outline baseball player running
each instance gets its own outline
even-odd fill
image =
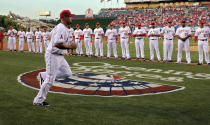
[[[118,58],[116,45],[117,37],[118,33],[117,35],[117,31],[118,30],[114,29],[113,28],[114,25],[112,24],[111,23],[109,27],[111,27],[106,31],[105,36],[106,41],[108,42],[107,45],[108,50],[107,51],[107,58],[110,58],[111,54],[111,48],[113,48],[113,53],[115,58]]]
[[[53,29],[52,34],[51,42],[50,43],[45,54],[46,68],[46,72],[44,72],[40,73],[41,85],[40,89],[37,95],[34,99],[33,103],[34,105],[43,106],[49,106],[49,104],[45,101],[46,99],[47,94],[50,88],[54,82],[56,78],[67,77],[71,76],[72,74],[71,70],[68,64],[63,55],[66,54],[67,54],[67,49],[75,49],[77,44],[73,43],[70,45],[67,44],[68,40],[68,25],[70,25],[72,21],[72,16],[75,16],[68,10],[63,10],[60,14],[61,23],[59,24]],[[42,81],[42,80],[44,80],[43,84]]]
[[[139,49],[140,47],[141,53],[141,57],[144,61],[144,38],[146,35],[146,30],[141,28],[141,23],[139,23],[137,24],[138,28],[134,30],[133,35],[134,38],[135,36],[135,42],[136,54],[136,58],[139,59],[140,59]]]
[[[37,27],[37,31],[35,32],[36,46],[36,53],[40,53],[38,52],[42,53],[43,52],[42,43],[42,32],[40,31],[40,27]]]
[[[155,22],[153,22],[151,23],[152,27],[149,31],[148,33],[149,41],[150,55],[150,60],[153,61],[154,61],[154,49],[155,49],[158,60],[158,61],[162,61],[161,60],[159,49],[158,40],[160,36],[160,30],[154,26],[156,25]]]
[[[125,58],[130,59],[129,46],[129,36],[131,33],[131,31],[129,27],[127,26],[126,25],[125,21],[122,21],[122,26],[119,30],[119,33],[118,33],[120,37],[120,40],[122,52],[122,58],[125,59]]]
[[[100,27],[100,23],[98,21],[96,24],[96,28],[94,30],[95,44],[95,56],[98,57],[98,53],[100,49],[100,56],[103,57],[103,47],[102,36],[104,36],[104,30]]]
[[[34,52],[35,52],[35,48],[33,40],[34,34],[30,29],[30,27],[28,27],[26,34],[27,41],[29,52],[31,52],[31,46],[33,51]]]
[[[46,28],[45,26],[44,31],[42,34],[42,37],[44,41],[45,53],[46,51],[50,41],[50,34],[47,30],[47,26]]]
[[[22,25],[20,29],[22,30],[18,31],[17,35],[19,39],[19,51],[23,52],[24,51],[24,47],[25,35],[26,35],[24,31],[23,32],[23,27]]]
[[[77,46],[76,50],[76,54],[81,55],[83,55],[82,44],[82,39],[81,41],[83,33],[83,32],[80,28],[79,24],[76,25],[76,30],[74,32],[75,42]]]
[[[13,51],[13,50],[16,51],[16,38],[17,32],[14,28],[13,30],[13,26],[10,26],[10,30],[9,28],[7,35],[9,36],[8,41],[8,50]]]
[[[173,46],[173,41],[175,34],[175,28],[171,26],[172,22],[171,20],[168,20],[168,26],[164,27],[161,32],[161,36],[164,38],[163,47],[163,56],[164,54],[163,60],[164,62],[169,61],[167,62],[172,62],[172,58]]]
[[[190,54],[189,43],[189,37],[191,37],[191,33],[192,35],[190,27],[186,27],[185,20],[183,20],[182,23],[182,27],[179,27],[176,32],[176,36],[178,39],[178,50],[177,63],[181,63],[182,55],[182,50],[183,46],[185,48],[186,56],[187,63],[190,64],[191,62]]]
[[[195,36],[195,41],[198,41],[198,47],[199,57],[199,61],[198,65],[202,65],[203,63],[203,53],[204,51],[205,59],[206,62],[209,66],[210,64],[210,63],[208,51],[208,41],[210,32],[210,28],[208,27],[204,27],[204,23],[206,23],[202,20],[199,22],[200,26],[196,31]]]
[[[84,40],[86,51],[86,56],[90,56],[88,55],[92,56],[93,55],[92,48],[92,33],[93,35],[92,30],[93,29],[89,28],[89,24],[87,22],[85,25],[85,29],[83,30]]]

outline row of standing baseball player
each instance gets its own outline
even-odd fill
[[[174,27],[171,26],[172,21],[170,19],[168,22],[168,26],[164,27],[161,32],[156,26],[156,22],[151,22],[152,27],[147,34],[145,29],[141,29],[141,23],[138,23],[137,26],[138,28],[134,30],[132,35],[130,28],[126,26],[126,22],[122,20],[122,26],[117,34],[117,30],[113,28],[115,26],[112,24],[109,25],[109,28],[104,35],[104,30],[100,27],[100,23],[96,22],[96,27],[93,33],[89,26],[88,22],[85,25],[85,29],[82,31],[77,23],[76,27],[76,31],[75,29],[69,27],[69,33],[68,42],[69,46],[74,40],[77,45],[76,54],[83,55],[82,44],[82,40],[83,38],[86,50],[86,56],[93,56],[92,45],[92,36],[95,40],[95,56],[98,57],[98,56],[103,57],[103,46],[102,37],[105,36],[105,40],[107,41],[107,58],[110,58],[111,54],[111,48],[113,48],[113,54],[115,58],[118,58],[117,50],[116,45],[118,37],[119,35],[121,46],[122,54],[122,58],[126,59],[130,59],[129,44],[129,37],[135,37],[136,58],[139,59],[141,58],[144,59],[144,37],[149,37],[150,59],[152,62],[154,59],[154,51],[155,49],[158,61],[161,61],[158,42],[159,37],[164,37],[163,50],[164,50],[163,55],[163,61],[166,62],[166,61],[170,62],[172,61],[173,43],[174,36],[178,37],[178,48],[177,63],[181,63],[182,55],[182,48],[185,48],[186,54],[186,59],[188,64],[192,63],[191,62],[190,52],[189,45],[189,39],[192,35],[190,28],[186,26],[186,23],[183,19],[181,27],[177,29],[176,34]],[[26,37],[28,45],[29,52],[31,52],[31,46],[34,53],[35,52],[35,48],[33,40],[34,38],[36,41],[36,52],[43,53],[42,46],[42,38],[44,42],[45,51],[50,41],[50,32],[47,32],[47,28],[44,28],[44,32],[41,32],[38,26],[35,34],[28,28],[26,34],[23,30],[23,27],[21,27],[21,31],[18,32],[11,26],[8,32],[8,50],[16,50],[16,41],[15,34],[17,34],[19,41],[19,50],[23,52],[24,40]],[[205,21],[200,20],[200,28],[197,29],[195,35],[195,41],[198,41],[199,59],[199,65],[203,64],[203,52],[204,52],[206,64],[210,63],[209,59],[208,48],[208,40],[210,32],[209,28],[204,26]],[[141,55],[138,53],[140,48]]]

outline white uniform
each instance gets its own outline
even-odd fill
[[[207,64],[210,63],[209,59],[208,48],[208,41],[210,32],[210,28],[206,27],[201,28],[199,27],[196,31],[195,36],[199,37],[198,38],[198,43],[199,59],[199,63],[202,64],[203,64],[203,52],[204,50],[205,60]]]
[[[124,27],[126,28],[121,27],[119,30],[119,33],[118,34],[120,35],[120,39],[122,52],[122,58],[128,58],[129,59],[130,58],[129,47],[129,42],[128,44],[129,36],[128,36],[131,32],[131,31],[129,27]]]
[[[173,41],[175,33],[175,31],[174,27],[169,27],[167,26],[163,28],[161,32],[164,36],[163,49],[163,56],[164,54],[163,60],[166,61],[168,60],[169,61],[173,60],[172,59],[173,45]],[[167,55],[168,53],[168,57]]]
[[[72,28],[68,29],[68,36],[67,45],[71,45],[73,42],[74,30],[75,29]]]
[[[73,43],[74,30],[75,29],[71,28],[67,30],[69,31],[68,32],[69,36],[68,34],[68,40],[67,44],[70,45]]]
[[[159,50],[159,46],[158,41],[159,37],[153,36],[152,35],[149,39],[150,54],[150,60],[154,60],[154,49],[155,49],[158,60],[159,62],[161,59]],[[160,35],[160,30],[156,28],[152,29],[154,28],[151,28],[148,33],[148,35],[152,34],[156,35]]]
[[[24,41],[25,35],[26,35],[24,31],[18,31],[19,41],[19,51],[23,51],[24,49]]]
[[[81,29],[77,30],[77,28],[74,33],[75,39],[75,43],[77,44],[76,53],[82,55],[83,54],[82,45],[81,37],[83,34],[82,30]]]
[[[107,51],[107,57],[109,58],[111,55],[111,46],[113,49],[113,53],[115,58],[118,58],[116,44],[116,38],[118,34],[117,35],[117,30],[115,29],[108,29],[105,34],[105,35],[107,38],[108,43],[107,46],[108,50]]]
[[[46,72],[41,72],[41,76],[44,80],[43,84],[41,85],[40,90],[36,97],[34,99],[34,103],[43,103],[46,98],[48,92],[50,88],[54,82],[56,78],[67,77],[71,76],[72,74],[71,70],[68,64],[63,55],[64,54],[66,54],[67,50],[65,49],[60,49],[54,46],[55,43],[63,43],[67,44],[68,36],[68,28],[64,25],[60,23],[53,29],[51,42],[49,44],[47,50],[45,54],[46,68]]]
[[[139,58],[140,58],[139,49],[140,47],[141,53],[141,58],[144,58],[144,37],[142,36],[136,36],[135,39],[135,43],[136,53],[136,57]],[[139,35],[146,34],[146,30],[144,29],[135,29],[133,33],[135,35]]]
[[[87,56],[92,55],[93,55],[92,48],[91,37],[92,33],[92,29],[88,28],[87,30],[86,28],[83,30],[84,40],[86,50],[86,54]]]
[[[103,48],[102,35],[104,35],[104,31],[101,27],[99,28],[94,29],[95,41],[95,56],[98,56],[99,48],[100,50],[100,56],[103,57]]]
[[[31,46],[34,53],[35,52],[35,48],[33,40],[34,34],[31,30],[30,32],[26,32],[27,43],[28,45],[29,52],[31,52]]]
[[[47,30],[46,32],[43,32],[42,35],[44,41],[45,53],[49,44],[50,40],[49,41],[50,34]]]
[[[177,63],[180,63],[182,58],[182,50],[183,46],[185,48],[186,56],[187,63],[191,63],[190,53],[189,44],[189,37],[187,40],[183,41],[179,39],[178,42],[178,50]],[[177,35],[182,38],[186,38],[185,37],[192,34],[191,31],[192,30],[188,27],[181,27],[177,29],[176,34]]]
[[[8,40],[8,49],[11,50],[16,50],[16,37],[17,31],[14,29],[10,30],[8,30],[8,33],[7,33],[9,37]]]
[[[42,36],[42,32],[41,31],[37,31],[35,32],[36,42],[36,52],[39,53],[39,52],[42,53],[43,52],[42,43],[42,38],[41,40]]]

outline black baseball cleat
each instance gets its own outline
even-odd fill
[[[208,66],[210,66],[210,63],[208,63]]]
[[[43,84],[44,80],[41,75],[41,72],[40,75],[40,88],[42,84]]]
[[[49,107],[50,105],[46,102],[45,101],[41,103],[33,103],[33,105],[38,106]]]
[[[168,60],[168,62],[174,62],[172,60]]]
[[[198,63],[197,65],[202,65],[202,63]]]

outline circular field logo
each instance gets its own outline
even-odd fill
[[[124,79],[123,77],[111,75],[107,75],[92,73],[76,73],[78,74],[74,74],[70,77],[61,79],[56,79],[55,83],[53,85],[50,89],[50,92],[54,92],[64,94],[77,95],[96,96],[113,97],[117,96],[119,97],[134,96],[151,95],[156,94],[167,93],[175,91],[184,89],[184,87],[179,86],[169,85],[154,83],[146,82],[131,80]],[[39,73],[45,71],[44,69],[40,70],[39,70],[26,73],[22,74],[18,77],[18,81],[22,84],[28,87],[34,88],[35,89],[39,89],[40,87],[39,77]]]
[[[184,87],[179,86],[169,85],[154,83],[131,80],[124,79],[123,77],[111,75],[107,75],[92,73],[76,73],[78,74],[74,74],[70,77],[61,79],[56,79],[55,83],[53,85],[50,89],[50,92],[54,92],[64,94],[76,95],[97,96],[112,97],[116,96],[121,97],[132,96],[151,95],[156,94],[167,93],[175,91],[184,89]],[[18,77],[18,81],[22,84],[29,87],[36,89],[40,89],[40,84],[39,79],[40,81],[39,73],[45,71],[44,69],[40,70],[39,70],[26,73],[22,74]]]

